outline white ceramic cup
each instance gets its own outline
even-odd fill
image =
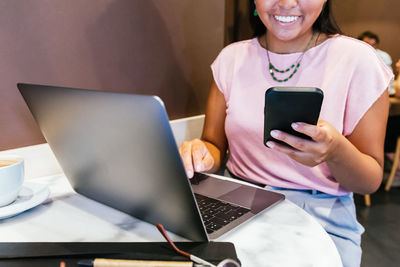
[[[15,155],[1,155],[0,158],[0,207],[6,206],[14,201],[17,197],[22,186],[24,179],[24,159]]]

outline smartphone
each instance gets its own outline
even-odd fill
[[[264,145],[271,140],[281,144],[288,145],[288,144],[275,139],[270,135],[271,130],[280,130],[299,137],[307,139],[311,139],[310,137],[292,129],[291,124],[294,122],[304,122],[310,124],[316,125],[319,117],[323,98],[323,93],[321,89],[313,87],[272,87],[267,90],[265,94],[264,119]]]

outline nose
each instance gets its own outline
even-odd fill
[[[292,8],[296,6],[297,6],[297,0],[280,0],[279,2],[279,6],[280,6],[287,9]]]

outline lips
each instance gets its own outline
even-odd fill
[[[283,23],[289,23],[297,21],[297,19],[301,16],[279,16],[275,15],[274,17],[275,19],[276,20]]]

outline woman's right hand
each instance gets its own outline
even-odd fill
[[[183,142],[179,148],[179,152],[183,162],[188,178],[192,178],[194,174],[194,171],[199,172],[207,171],[213,168],[214,164],[214,159],[207,147],[205,143],[199,139],[193,139],[195,140],[187,141]]]

